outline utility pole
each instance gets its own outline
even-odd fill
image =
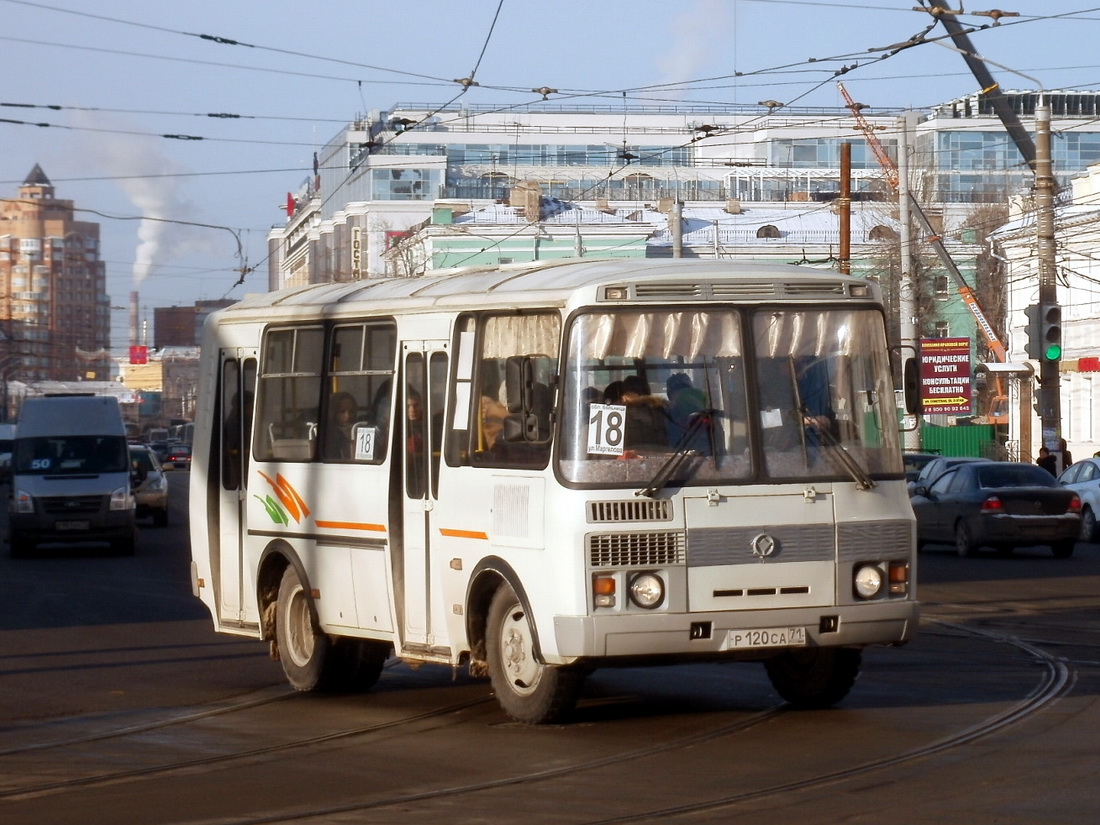
[[[1036,141],[1035,196],[1039,281],[1039,296],[1041,333],[1044,338],[1040,351],[1039,400],[1043,444],[1062,461],[1060,441],[1061,434],[1060,367],[1061,356],[1060,309],[1057,297],[1056,266],[1053,205],[1054,183],[1051,152],[1050,107],[1044,100],[1036,108]]]
[[[982,58],[975,49],[963,25],[959,23],[950,7],[948,0],[928,0],[935,12],[934,16],[942,24],[963,56],[965,62],[980,85],[983,95],[1008,132],[1026,162],[1038,175],[1037,162],[1038,149],[1019,120],[1011,102],[1005,98],[999,84],[993,77]]]
[[[851,273],[851,156],[852,144],[848,142],[843,142],[840,147],[841,151],[840,160],[840,196],[837,204],[839,221],[839,272],[846,275]]]
[[[899,201],[900,246],[899,311],[899,326],[901,350],[904,358],[919,357],[920,352],[916,321],[916,299],[917,293],[913,267],[912,222],[910,211],[909,166],[909,143],[911,116],[907,111],[899,119],[899,133],[897,174]],[[923,415],[917,414],[914,428],[904,430],[904,445],[906,449],[919,450],[921,446],[921,428]]]

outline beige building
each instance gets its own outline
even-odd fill
[[[0,355],[0,373],[4,380],[17,379],[24,382],[109,380],[111,375],[109,301],[106,291],[105,263],[100,258],[99,224],[75,219],[74,201],[55,198],[53,185],[37,163],[20,187],[17,197],[0,200]]]

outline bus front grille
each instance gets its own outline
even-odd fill
[[[672,517],[671,501],[666,500],[648,500],[638,499],[619,501],[588,501],[588,523],[611,523],[649,521],[670,521]]]
[[[646,532],[603,534],[590,534],[587,538],[589,561],[591,568],[602,568],[683,565],[685,558],[685,542],[683,531],[667,531],[663,532]]]

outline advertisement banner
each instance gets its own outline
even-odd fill
[[[971,391],[971,343],[969,338],[921,339],[921,369],[922,399],[925,414],[971,414],[973,409]]]

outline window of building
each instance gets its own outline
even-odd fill
[[[759,238],[780,238],[781,234],[778,228],[773,225],[764,225],[757,230],[756,237]]]
[[[372,200],[422,200],[434,198],[439,187],[440,173],[434,170],[402,168],[404,169],[371,169]]]
[[[950,337],[950,326],[949,322],[943,321],[937,321],[934,325],[934,338],[946,338]]]

